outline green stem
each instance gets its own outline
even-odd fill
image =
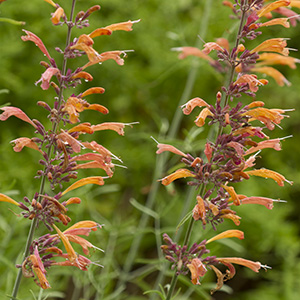
[[[236,36],[235,50],[236,49],[237,49],[241,39],[241,32],[242,32],[245,21],[246,15],[246,11],[242,9],[242,13],[239,26],[238,32]],[[237,65],[236,61],[235,60],[231,62],[231,67],[229,72],[229,76],[227,82],[227,88],[228,90],[230,85],[233,81],[234,76],[235,72],[235,69]],[[225,98],[223,107],[224,107],[228,104],[230,96],[228,93]],[[221,135],[223,130],[223,127],[220,125],[218,130],[217,137]]]
[[[172,278],[172,280],[170,284],[170,285],[166,299],[166,300],[170,300],[172,296],[174,290],[176,286],[177,280],[178,279],[177,270],[176,270]]]
[[[37,219],[35,217],[31,223],[23,255],[22,262],[24,262],[29,253],[30,246],[32,242],[36,227],[37,223]],[[20,268],[17,275],[12,293],[11,300],[15,300],[17,296],[19,289],[21,281],[22,275],[22,268]],[[40,202],[41,200],[41,195],[43,195],[45,190],[46,174],[44,174],[41,179],[39,191],[39,196],[37,201]],[[61,105],[63,97],[63,91],[64,89],[61,81],[60,86],[60,90],[58,100],[59,107]],[[66,46],[70,44],[71,40],[71,32],[72,26],[68,25],[68,31],[66,41]],[[62,75],[65,76],[66,72],[67,58],[64,56],[62,70]],[[75,7],[76,0],[72,0],[72,6],[71,11],[70,18],[71,22],[73,19]],[[52,132],[55,132],[57,130],[60,120],[56,119],[52,127]],[[52,149],[53,144],[48,148],[47,154],[49,158],[50,157]]]
[[[235,48],[237,49],[238,46],[240,42],[241,37],[241,33],[243,28],[246,16],[246,10],[242,10],[242,15],[240,21],[238,32],[236,38]],[[170,300],[175,289],[178,276],[177,271],[178,270],[175,270],[171,283],[170,288],[167,295],[166,300]],[[193,226],[195,222],[195,220],[191,217],[186,233],[183,245],[188,245],[192,231]],[[229,76],[227,87],[229,87],[234,77],[236,63],[235,61],[231,63],[231,67],[230,71]],[[223,108],[224,107],[228,104],[229,98],[229,94],[227,94],[225,98],[224,104]],[[223,127],[220,124],[218,132],[217,137],[222,134]],[[199,194],[202,195],[204,190],[205,186],[206,185],[202,184]]]

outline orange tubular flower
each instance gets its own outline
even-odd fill
[[[201,107],[205,106],[208,107],[209,105],[202,99],[198,97],[197,97],[188,101],[188,102],[181,106],[182,109],[184,114],[187,115],[188,115],[193,111],[195,107]]]
[[[251,71],[265,74],[271,77],[273,77],[279,86],[284,86],[285,83],[288,86],[292,85],[291,84],[284,76],[283,74],[274,68],[270,67],[254,67],[250,69],[252,70]]]
[[[215,267],[214,265],[210,265],[210,266],[216,274],[218,279],[217,285],[216,288],[211,291],[211,293],[213,293],[218,290],[223,286],[224,280],[227,280],[232,278],[236,274],[235,269],[233,265],[231,264],[238,264],[249,268],[255,272],[259,272],[259,269],[262,267],[267,268],[267,266],[263,266],[260,262],[255,262],[241,258],[233,257],[229,257],[225,258],[217,258],[218,261],[226,266],[228,269],[226,272],[226,274],[222,274],[220,270]]]
[[[126,125],[132,125],[130,124],[114,122],[106,122],[96,125],[92,125],[92,127],[91,127],[93,131],[106,130],[112,130],[118,133],[118,134],[123,136],[125,133],[124,134],[124,129]]]
[[[261,17],[278,8],[284,6],[289,6],[291,2],[292,1],[286,0],[279,0],[274,2],[273,2],[265,6],[260,10],[257,13],[258,17]]]
[[[258,80],[256,75],[252,74],[244,74],[233,83],[237,85],[243,83],[248,83],[250,91],[255,92],[257,92],[258,88],[258,86],[265,85],[269,82],[268,81],[264,79],[262,79]]]
[[[13,204],[17,206],[19,206],[19,203],[14,200],[11,198],[1,193],[0,194],[0,202],[7,202]]]
[[[36,46],[38,46],[40,50],[44,53],[49,60],[51,59],[51,57],[41,39],[31,32],[26,30],[22,30],[26,33],[26,36],[22,36],[21,39],[24,41],[30,41],[34,42]]]
[[[156,154],[160,154],[166,151],[172,152],[172,153],[183,156],[183,157],[187,157],[187,155],[181,151],[179,150],[175,147],[171,145],[165,144],[159,144],[157,145],[158,149],[156,152]]]
[[[236,193],[233,187],[225,185],[222,185],[222,189],[223,187],[230,196],[231,196],[230,200],[232,200],[234,205],[238,206],[239,204],[240,206],[240,201],[237,194]]]
[[[193,217],[196,221],[197,220],[201,219],[204,226],[206,223],[206,219],[205,221],[206,213],[206,209],[205,204],[203,199],[198,195],[197,198],[197,205],[194,207],[193,212]]]
[[[64,12],[63,8],[62,7],[58,7],[55,12],[52,16],[51,20],[54,25],[56,25],[60,23],[60,19],[65,15]]]
[[[190,269],[192,280],[191,278],[192,283],[196,285],[200,285],[200,283],[199,278],[204,276],[207,271],[206,267],[205,266],[201,261],[201,260],[197,258],[193,258],[195,259],[192,259],[191,263],[186,266]]]
[[[272,148],[276,150],[276,151],[280,151],[281,150],[281,146],[280,139],[278,138],[276,139],[266,140],[258,143],[257,146],[254,146],[249,149],[245,152],[245,156],[246,155],[256,152],[256,151],[268,148]]]
[[[81,150],[82,144],[68,133],[68,132],[61,130],[61,133],[57,135],[58,141],[61,141],[65,144],[67,144],[71,147],[74,152],[79,153]]]
[[[244,172],[247,174],[266,178],[270,178],[277,182],[278,185],[280,186],[284,186],[284,182],[287,182],[292,185],[293,183],[292,181],[288,181],[284,176],[272,170],[264,169],[266,168],[260,168],[262,169],[258,169]]]
[[[15,152],[20,152],[25,146],[38,151],[41,153],[44,153],[39,149],[38,145],[29,138],[25,137],[22,137],[11,141],[11,143],[15,144],[15,146],[13,148]]]
[[[210,62],[210,63],[214,63],[216,61],[199,49],[195,47],[180,47],[178,48],[173,48],[172,50],[181,52],[183,52],[179,54],[179,59],[183,59],[187,57],[188,56],[196,56],[204,59]]]
[[[105,89],[101,87],[94,87],[90,88],[81,94],[80,97],[82,98],[92,94],[103,94],[105,91]]]
[[[94,38],[98,36],[105,35],[109,35],[114,31],[121,30],[126,31],[130,31],[134,30],[132,28],[133,24],[140,22],[140,18],[139,20],[123,22],[114,24],[112,24],[103,28],[99,28],[95,30],[91,33],[90,32],[89,37]]]
[[[241,204],[257,204],[265,206],[268,209],[273,209],[274,203],[275,202],[285,202],[283,201],[274,199],[263,197],[255,197],[257,196],[247,197],[246,196],[241,199],[240,200]]]
[[[52,5],[52,6],[56,7],[56,4],[51,0],[43,0],[45,1]]]
[[[195,123],[198,127],[202,127],[205,123],[206,118],[209,116],[213,116],[213,114],[209,109],[209,108],[205,107],[207,108],[204,108],[198,116],[195,121]]]
[[[207,244],[213,241],[219,240],[224,238],[228,238],[235,237],[241,240],[242,239],[244,239],[244,233],[242,231],[238,230],[228,230],[219,234],[208,240],[207,240],[206,244]]]
[[[82,72],[79,72],[73,76],[72,75],[72,79],[80,79],[82,78],[88,81],[92,81],[93,79],[92,75],[84,71],[80,71]]]
[[[0,115],[0,120],[3,121],[7,120],[9,117],[14,116],[30,124],[36,128],[36,126],[34,122],[20,109],[15,107],[5,106],[6,107],[1,107],[0,110],[1,110],[5,111]]]
[[[56,68],[49,67],[42,75],[40,79],[35,83],[37,85],[41,80],[42,82],[41,87],[43,90],[47,90],[48,89],[50,85],[50,81],[52,77],[53,76],[58,75],[60,74],[60,70]]]
[[[252,118],[248,121],[250,122],[254,120],[258,120],[266,125],[269,130],[273,130],[276,126],[274,124],[278,125],[285,116],[285,115],[281,114],[285,112],[284,110],[276,109],[268,109],[261,107],[260,107],[250,110],[243,114]]]
[[[167,176],[162,179],[161,180],[162,184],[164,185],[168,185],[175,180],[181,178],[192,177],[196,177],[196,175],[192,173],[192,172],[187,169],[178,169],[173,173]]]
[[[70,191],[78,188],[85,185],[90,184],[104,185],[104,182],[103,177],[99,176],[94,176],[92,177],[87,177],[79,180],[74,183],[65,190],[62,194],[63,195]]]
[[[288,56],[289,54],[289,50],[286,48],[285,47],[287,46],[286,39],[282,38],[274,38],[266,40],[259,45],[253,49],[252,48],[251,53],[257,52],[258,53],[262,51],[276,52],[285,55],[283,56]]]
[[[258,61],[261,61],[255,65],[258,65],[256,66],[272,65],[277,64],[284,65],[288,65],[290,68],[295,69],[296,69],[296,63],[300,63],[300,60],[293,57],[288,56],[284,56],[276,53],[263,53],[259,55]]]
[[[45,267],[41,267],[41,264],[38,259],[35,255],[30,255],[28,259],[32,264],[32,269],[36,275],[38,279],[38,284],[41,288],[46,289],[51,288],[50,284],[49,283],[46,278],[46,272],[44,268]]]
[[[52,225],[57,232],[58,236],[64,245],[65,248],[68,254],[68,258],[71,263],[75,262],[77,259],[77,255],[75,251],[71,245],[69,241],[65,235],[66,234],[62,233],[54,224]]]
[[[265,27],[277,25],[280,25],[286,28],[290,28],[290,26],[289,19],[287,18],[275,18],[277,19],[273,19],[269,21],[263,23],[258,27]]]

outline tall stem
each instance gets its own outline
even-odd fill
[[[30,246],[32,242],[36,227],[37,223],[37,219],[35,217],[31,223],[23,255],[22,262],[24,262],[29,253]],[[17,296],[19,289],[21,281],[22,275],[22,268],[20,268],[17,275],[12,293],[11,300],[15,300]],[[45,190],[46,174],[41,177],[41,181],[39,191],[39,195],[43,195]],[[60,85],[60,90],[58,98],[58,105],[60,106],[62,102],[63,96],[64,86],[63,88],[63,83],[61,80]],[[76,0],[72,0],[72,4],[70,16],[70,20],[69,24],[73,23],[72,22],[73,18],[75,9]],[[71,32],[73,26],[69,25],[67,35],[66,42],[66,46],[70,44],[71,38]],[[61,74],[65,77],[66,71],[67,59],[64,55]],[[52,132],[55,132],[57,130],[60,120],[56,119],[53,124],[52,128]],[[53,146],[53,144],[51,144],[47,152],[48,157],[50,157]],[[41,200],[41,196],[38,197],[38,202],[42,201]]]
[[[238,32],[236,36],[236,40],[234,49],[236,50],[239,44],[241,39],[241,35],[247,14],[245,13],[248,11],[242,8],[242,13],[239,26]],[[228,90],[230,85],[233,81],[234,76],[235,72],[236,64],[235,58],[231,63],[228,80],[227,83],[227,90]],[[228,92],[225,97],[223,107],[224,107],[228,104],[230,96]],[[222,134],[223,128],[220,124],[219,129],[217,135],[218,136],[220,136]],[[248,3],[244,4],[247,5],[247,4]]]
[[[247,10],[243,7],[241,8],[242,12],[238,32],[236,38],[235,45],[235,49],[237,49],[241,39],[241,35],[243,28],[246,16],[246,14]],[[178,278],[177,270],[175,270],[174,274],[171,281],[170,287],[167,294],[166,300],[170,300],[174,291],[176,287],[177,278]],[[195,220],[191,217],[186,233],[183,245],[188,245],[192,231],[192,230]],[[229,76],[227,85],[228,89],[233,80],[235,71],[236,64],[235,60],[231,62],[231,67],[229,72]],[[229,98],[230,97],[229,93],[228,93],[225,98],[223,106],[224,107],[228,104]],[[223,127],[220,124],[218,132],[217,137],[222,134]],[[200,195],[203,194],[203,193],[205,186],[203,183],[200,189]],[[246,7],[247,5],[247,0],[245,5]]]

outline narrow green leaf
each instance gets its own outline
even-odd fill
[[[192,212],[194,211],[191,211],[187,213],[180,222],[177,226],[176,229],[176,233],[182,225],[188,220],[189,220],[192,215]]]
[[[154,219],[158,219],[159,217],[159,215],[154,211],[143,205],[139,203],[133,198],[132,197],[129,201],[134,207],[146,214],[154,218]]]

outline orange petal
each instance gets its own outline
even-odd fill
[[[52,225],[55,229],[57,232],[60,239],[63,243],[66,250],[68,254],[68,258],[71,263],[76,261],[77,259],[77,255],[66,236],[54,225],[56,224],[52,224]]]
[[[210,265],[210,266],[215,273],[217,277],[217,286],[213,289],[211,290],[211,294],[212,294],[222,288],[222,287],[224,283],[224,278],[225,276],[219,269],[212,265]],[[223,3],[224,4],[225,1],[224,0]],[[228,1],[226,1],[226,2],[230,2]],[[231,1],[230,3],[232,4]]]
[[[66,202],[66,205],[75,204],[80,204],[81,203],[81,199],[77,197],[71,197],[73,198],[69,198]]]
[[[57,135],[57,138],[65,143],[66,143],[72,148],[74,152],[79,153],[81,150],[82,144],[77,140],[69,134],[67,134],[69,133],[64,131]]]
[[[94,110],[104,114],[108,114],[109,112],[109,110],[105,107],[99,104],[93,104],[89,105],[86,109],[85,107],[85,110]]]
[[[52,16],[51,20],[54,25],[58,25],[56,24],[60,23],[60,19],[64,16],[64,11],[62,7],[58,7],[55,12]]]
[[[288,56],[284,56],[280,54],[274,53],[263,53],[259,55],[259,57],[258,61],[261,61],[257,64],[258,66],[265,65],[274,65],[272,64],[288,65],[290,68],[295,69],[296,67],[296,63],[299,63],[300,61],[300,60],[293,57]]]
[[[44,53],[49,60],[51,59],[51,57],[48,52],[45,46],[40,38],[31,32],[23,29],[23,30],[26,34],[26,36],[21,36],[21,39],[24,41],[30,41],[34,42],[36,46],[38,46],[40,50]],[[55,6],[56,8],[56,5]]]
[[[190,264],[186,264],[189,269],[191,273],[191,279],[192,283],[196,285],[200,285],[200,283],[199,278],[204,276],[207,271],[207,270],[205,266],[199,258],[193,258]]]
[[[172,153],[183,156],[183,157],[187,157],[187,155],[181,151],[179,150],[175,147],[171,145],[165,144],[159,144],[157,145],[158,149],[156,152],[156,154],[160,154],[166,151],[172,152]]]
[[[26,137],[22,137],[11,141],[11,143],[13,143],[16,145],[12,148],[17,152],[20,152],[25,146],[38,151],[41,153],[43,153],[43,151],[41,151],[36,143],[31,140],[31,139]]]
[[[106,165],[106,164],[102,162],[102,163],[98,161],[91,161],[93,162],[89,162],[81,164],[80,164],[73,168],[73,170],[83,169],[98,168],[103,169],[109,177],[112,177],[113,175],[113,170],[110,168],[114,166],[112,165]]]
[[[206,107],[206,108],[203,109],[197,118],[196,117],[195,123],[198,127],[202,127],[205,123],[206,118],[209,116],[213,116],[213,113],[209,110],[210,109]]]
[[[94,38],[98,36],[107,35],[111,35],[112,33],[112,31],[106,28],[99,28],[95,30],[91,33],[89,35],[90,38]]]
[[[212,50],[216,50],[219,51],[224,52],[224,50],[218,43],[214,42],[209,42],[205,44],[204,45],[204,49],[201,51],[205,54],[209,54]]]
[[[105,91],[105,89],[101,87],[94,87],[90,88],[84,92],[83,92],[81,96],[82,98],[88,95],[93,94],[103,94]]]
[[[265,74],[275,79],[276,83],[280,86],[284,86],[285,83],[288,86],[292,85],[291,84],[284,76],[283,74],[276,69],[272,67],[269,67],[265,66],[263,67],[255,67],[251,69],[251,71]]]
[[[93,79],[92,75],[84,71],[80,71],[82,72],[79,72],[73,76],[72,75],[72,79],[78,79],[82,78],[88,81],[92,81]]]
[[[201,219],[203,224],[205,225],[206,223],[206,219],[205,221],[206,215],[206,209],[205,204],[203,199],[198,194],[197,199],[197,204],[193,210],[193,217],[196,221],[197,220]]]
[[[287,18],[277,18],[273,19],[269,21],[265,22],[260,25],[260,27],[267,27],[269,26],[280,25],[286,28],[290,28],[290,26],[289,19]]]
[[[257,144],[257,146],[254,146],[249,149],[245,152],[245,156],[246,155],[256,152],[256,151],[268,148],[272,148],[276,150],[276,151],[280,151],[281,150],[281,146],[280,139],[278,138],[276,139],[274,139],[262,141]]]
[[[228,238],[235,237],[240,239],[244,239],[244,233],[242,231],[238,230],[227,230],[217,235],[210,239],[206,242],[207,244],[213,241],[219,240],[224,238]]]
[[[73,242],[78,244],[82,247],[84,254],[89,255],[89,248],[94,248],[94,245],[90,243],[90,242],[83,238],[79,236],[65,233],[65,235],[70,242]]]
[[[107,29],[111,31],[121,30],[126,31],[132,31],[132,28],[133,24],[140,22],[140,18],[139,20],[131,21],[123,22],[109,25],[104,28]]]
[[[240,200],[241,202],[241,204],[257,204],[265,206],[267,209],[271,209],[273,208],[273,204],[274,202],[278,202],[281,200],[276,200],[269,198],[263,197],[259,197],[254,196],[250,197],[247,197]]]
[[[97,63],[106,61],[111,59],[116,61],[115,62],[119,65],[124,65],[124,59],[120,56],[126,57],[126,52],[117,50],[118,51],[112,51],[104,52],[100,54],[96,53],[93,53],[90,49],[88,54],[87,52],[86,50],[84,50],[88,55],[89,57],[90,62],[83,66],[82,69],[84,69],[89,66],[93,65]]]
[[[197,97],[188,101],[188,102],[181,106],[182,110],[183,108],[183,112],[185,115],[189,115],[192,112],[195,107],[201,107],[205,106],[208,107],[209,105],[202,99],[198,97]]]
[[[261,17],[270,12],[280,7],[285,6],[289,6],[291,2],[292,1],[286,0],[279,0],[274,2],[273,2],[265,6],[257,12],[258,17]]]
[[[228,257],[224,258],[217,258],[218,261],[222,263],[229,263],[238,264],[249,268],[255,272],[259,272],[259,270],[261,267],[262,266],[260,262],[255,262],[241,258],[233,257]]]
[[[0,201],[3,202],[7,202],[13,204],[17,206],[19,206],[19,203],[14,200],[11,198],[1,193],[0,194]]]
[[[240,225],[240,221],[238,220],[242,219],[238,216],[234,214],[230,213],[226,214],[219,216],[222,218],[231,219],[237,226]]]
[[[254,101],[252,102],[248,105],[246,105],[250,108],[258,107],[262,107],[266,104],[264,102],[260,101]]]
[[[289,184],[293,184],[293,182],[289,181],[282,175],[272,170],[264,169],[266,168],[260,168],[262,169],[258,169],[244,172],[248,174],[248,175],[252,175],[266,178],[270,178],[277,182],[278,185],[280,186],[284,186],[284,182],[288,182]]]
[[[79,132],[91,134],[94,132],[91,127],[91,124],[89,123],[84,123],[77,125],[72,128],[68,130],[68,133],[77,132]]]
[[[195,47],[178,47],[180,48],[175,48],[172,50],[183,52],[179,54],[179,59],[183,59],[190,55],[199,57],[209,61],[209,62],[214,63],[214,59],[213,59],[209,56],[199,49]]]
[[[0,120],[3,121],[7,120],[9,117],[14,116],[30,124],[36,128],[36,126],[32,120],[20,109],[15,107],[5,106],[3,107],[1,107],[0,110],[1,110],[5,111],[0,115]]]
[[[221,184],[222,188],[224,188],[231,197],[231,200],[233,200],[234,205],[238,205],[236,206],[240,205],[240,202],[238,196],[235,191],[233,187],[232,186],[222,185]]]
[[[70,227],[68,229],[64,231],[64,233],[68,233],[70,230],[83,228],[85,229],[89,229],[93,231],[96,231],[99,226],[101,229],[101,226],[97,223],[93,221],[87,220],[84,221],[80,221],[76,223]]]
[[[96,125],[94,125],[91,127],[93,131],[106,130],[112,130],[116,132],[120,135],[124,135],[124,129],[127,124],[123,123],[111,122],[105,122],[107,123],[103,123]]]
[[[289,51],[287,48],[285,48],[287,45],[286,40],[283,38],[272,38],[274,39],[270,39],[266,40],[249,52],[251,52],[251,53],[264,51],[275,52],[280,53],[288,57]]]
[[[63,195],[70,191],[78,188],[85,185],[90,184],[104,185],[104,182],[103,177],[99,176],[94,176],[92,177],[87,177],[79,180],[74,183],[65,190],[62,194]]]
[[[52,6],[56,7],[56,4],[51,0],[43,0],[45,1],[52,5]]]
[[[173,173],[167,176],[162,179],[161,180],[162,184],[164,185],[168,185],[175,180],[181,178],[192,177],[196,177],[196,175],[192,173],[192,172],[187,169],[178,169]]]

